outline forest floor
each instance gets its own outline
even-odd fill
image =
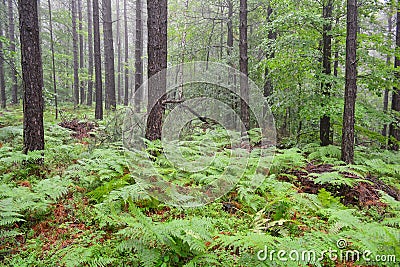
[[[210,166],[196,173],[176,168],[163,154],[150,159],[143,153],[137,153],[129,164],[121,141],[109,136],[118,131],[111,129],[112,113],[102,122],[97,122],[83,114],[94,113],[87,107],[76,111],[66,106],[59,121],[50,110],[45,113],[45,159],[43,164],[37,166],[36,161],[43,156],[39,151],[22,155],[22,112],[19,107],[0,112],[0,266],[9,266],[398,266],[400,255],[400,154],[375,147],[357,147],[353,166],[340,162],[340,148],[336,146],[321,147],[316,144],[301,144],[291,149],[276,149],[273,156],[249,159],[248,167],[232,189],[222,197],[204,206],[193,208],[182,208],[165,204],[156,199],[141,176],[152,174],[146,166],[152,166],[163,179],[190,188],[208,185],[223,175],[239,176],[239,168],[232,168],[232,174],[223,174],[233,152],[226,140],[229,136],[222,128],[214,127],[205,132],[200,124],[182,144],[185,157],[195,161],[200,155],[198,147],[205,138],[211,139],[218,149]],[[262,177],[262,183],[254,190],[251,186],[253,176]],[[252,137],[252,155],[259,153],[257,137]],[[158,149],[160,144],[149,144],[150,149]]]

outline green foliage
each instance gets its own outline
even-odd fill
[[[44,165],[30,163],[41,157],[41,153],[22,154],[10,136],[4,138],[0,153],[0,248],[0,264],[8,266],[267,266],[334,266],[338,263],[325,256],[322,262],[314,262],[310,259],[299,261],[259,260],[256,254],[262,250],[313,251],[318,254],[325,250],[337,249],[336,242],[344,238],[352,250],[371,250],[375,256],[384,252],[400,257],[397,245],[400,211],[398,201],[381,191],[381,200],[385,205],[369,207],[347,207],[325,189],[318,190],[318,194],[307,194],[299,184],[298,173],[304,174],[311,165],[325,164],[329,172],[311,174],[307,177],[329,189],[342,186],[353,187],[361,181],[371,183],[370,177],[375,177],[388,184],[398,187],[399,175],[397,166],[400,160],[399,154],[368,147],[357,147],[355,165],[347,165],[340,161],[340,149],[336,146],[321,147],[315,143],[298,148],[263,151],[256,147],[250,151],[230,145],[228,132],[215,125],[203,131],[203,123],[188,130],[177,145],[188,164],[179,168],[164,155],[159,142],[148,143],[148,151],[125,151],[120,143],[104,143],[100,138],[108,135],[98,132],[95,140],[88,140],[90,145],[70,137],[71,132],[56,126],[46,125],[46,145]],[[145,178],[157,173],[163,180],[187,187],[203,186],[216,181],[225,170],[227,182],[232,184],[231,191],[225,196],[204,207],[188,209],[167,206],[150,194],[151,182]],[[208,157],[210,153],[214,157],[205,168],[193,173],[191,162]],[[244,162],[230,160],[236,155],[250,157]],[[253,144],[257,144],[257,128],[250,138]],[[10,251],[19,245],[25,247],[11,256]],[[157,152],[157,156],[149,156],[148,152]],[[358,265],[368,265],[361,260]],[[224,169],[230,165],[229,173]]]
[[[343,162],[340,160],[341,156],[341,151],[340,147],[331,145],[322,147],[316,144],[310,144],[305,146],[302,150],[304,153],[309,154],[308,159],[312,161],[317,160],[325,164],[340,164]]]
[[[299,149],[295,148],[294,148],[282,151],[277,151],[273,162],[271,168],[271,173],[278,174],[281,172],[295,168],[299,168],[304,167],[307,163],[306,158],[301,154]]]

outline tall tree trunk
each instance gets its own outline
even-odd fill
[[[118,72],[117,79],[117,86],[118,104],[120,104],[122,100],[121,74],[121,64],[122,58],[121,45],[120,26],[120,1],[118,0],[116,1],[117,23],[117,35],[116,33],[117,40],[116,38],[117,44],[117,74]]]
[[[93,0],[93,20],[94,32],[93,30],[94,36],[94,53],[95,75],[95,83],[96,97],[95,118],[101,121],[103,118],[103,103],[102,80],[101,59],[100,36],[100,27],[99,8],[99,4],[98,0]]]
[[[248,104],[249,95],[248,82],[248,50],[247,27],[247,0],[240,0],[240,15],[239,13],[240,21],[240,39],[239,43],[240,57],[240,72],[242,73],[240,79],[240,86],[241,108],[241,118],[245,128],[244,130],[249,130],[250,126],[250,116]]]
[[[269,77],[269,73],[270,71],[268,65],[268,61],[265,67],[265,71],[264,96],[267,97],[271,96],[273,92],[273,86],[271,78]],[[268,34],[268,39],[272,48],[272,44],[276,39],[276,33],[277,32],[272,29],[271,29]],[[267,19],[268,23],[271,23],[271,16],[273,12],[271,5],[269,5],[267,11]],[[275,56],[274,50],[267,52],[266,57],[267,61],[273,59]]]
[[[83,28],[83,24],[82,5],[82,0],[78,0],[78,9],[79,29],[79,66],[81,73],[84,68],[84,47]],[[85,83],[83,79],[81,79],[80,82],[80,104],[84,104],[85,102]]]
[[[128,37],[129,37],[128,33],[127,8],[127,0],[124,0],[124,105],[128,107],[129,99],[129,67],[128,69],[129,63],[129,41]],[[138,17],[138,12],[141,17],[141,6],[139,9],[139,13],[137,7],[138,3],[136,3],[136,20],[138,20],[137,15]],[[140,2],[142,1],[138,0],[136,0]],[[136,50],[137,48],[137,43],[136,45]],[[135,37],[138,38],[138,36]],[[137,29],[137,24],[136,27]]]
[[[143,83],[143,41],[142,8],[142,0],[136,0],[136,33],[135,56],[135,89],[134,106],[136,112],[140,112],[140,108],[142,95],[139,89]]]
[[[77,25],[76,21],[77,17],[77,13],[76,0],[72,0],[71,10],[72,16],[72,24],[73,46],[73,63],[74,81],[73,85],[74,91],[74,105],[75,109],[78,106],[79,102],[79,62],[78,53],[79,55],[78,48],[78,40]]]
[[[321,85],[322,89],[322,93],[326,100],[330,97],[330,93],[332,85],[330,81],[327,81],[328,77],[332,74],[331,62],[332,54],[332,36],[330,32],[332,30],[332,26],[331,21],[332,17],[333,5],[332,0],[327,0],[326,6],[324,3],[323,10],[324,25],[323,28],[323,68],[322,72],[325,76]],[[320,121],[320,141],[322,146],[327,146],[332,144],[330,136],[330,132],[331,124],[329,115],[324,114]]]
[[[50,29],[50,40],[51,48],[52,66],[52,70],[53,86],[54,96],[55,106],[55,110],[56,114],[55,118],[58,119],[58,106],[57,87],[56,78],[55,59],[54,42],[53,33],[52,14],[51,2],[48,0],[49,23]]]
[[[389,105],[389,89],[386,88],[384,91],[383,108],[384,113],[387,113]],[[390,14],[388,18],[388,41],[391,46],[392,40],[392,15]],[[386,140],[387,134],[387,124],[384,124],[383,131],[382,129],[382,134],[385,138]],[[389,67],[391,63],[391,59],[390,55],[387,55],[386,62],[386,63]],[[385,147],[387,144],[385,139],[385,141]]]
[[[92,0],[87,0],[87,8],[88,28],[88,81],[87,100],[87,104],[88,106],[92,106],[93,98],[93,29]]]
[[[179,68],[177,72],[177,76],[176,77],[179,82],[179,87],[177,88],[177,92],[175,92],[175,98],[179,99],[180,100],[183,98],[184,84],[183,64],[185,63],[185,57],[187,37],[187,26],[185,23],[182,33],[180,48],[181,53],[180,58],[180,62],[181,66]],[[188,8],[189,4],[189,0],[185,0],[184,4],[183,19],[186,20],[187,16]],[[221,35],[220,39],[221,45],[221,61],[222,59],[223,35],[221,34]],[[221,20],[221,33],[224,31],[223,30],[223,20]],[[221,10],[223,10],[223,6],[221,6]]]
[[[357,17],[357,0],[347,0],[347,25],[346,48],[346,71],[345,75],[346,79],[345,86],[345,99],[343,119],[342,140],[342,152],[341,159],[348,164],[354,163],[354,136],[355,114],[355,107],[357,91],[357,52],[357,32],[358,28]]]
[[[12,81],[12,99],[11,99],[13,104],[17,104],[18,102],[18,86],[17,73],[15,64],[15,60],[14,56],[16,51],[15,34],[15,28],[14,13],[13,9],[14,5],[14,1],[12,0],[8,0],[8,6],[9,28],[9,32],[10,46],[9,48],[13,55],[10,60],[11,73]]]
[[[389,131],[389,146],[391,150],[393,150],[398,151],[399,149],[400,133],[399,124],[400,120],[397,117],[397,121],[390,124]],[[400,112],[400,88],[396,87],[395,87],[393,92],[392,99],[392,105],[391,107],[393,111]],[[398,8],[397,10],[396,25],[396,51],[400,46],[400,12]],[[400,58],[396,53],[394,66],[396,70],[396,78],[398,82],[400,78],[400,72],[396,69],[400,67]],[[398,3],[399,5],[399,0]]]
[[[5,109],[6,107],[6,88],[5,81],[4,62],[4,56],[3,47],[3,43],[0,39],[0,94],[1,108]],[[0,37],[4,37],[3,23],[4,22],[0,21]],[[1,7],[3,7],[3,3],[0,3]]]
[[[105,108],[108,110],[114,110],[116,107],[115,77],[114,56],[113,38],[112,25],[112,13],[111,0],[103,0],[102,5],[103,3],[103,24],[104,46],[104,52],[105,74],[105,91],[106,95],[105,102]]]
[[[31,151],[44,149],[44,137],[43,114],[43,97],[42,93],[43,81],[43,75],[41,55],[39,33],[37,1],[25,0],[20,0],[18,1],[20,32],[21,54],[22,75],[24,90],[24,99],[23,103],[24,107],[24,153]]]
[[[148,74],[149,80],[148,109],[149,115],[147,121],[146,134],[146,138],[151,141],[161,139],[162,127],[162,120],[165,108],[162,101],[165,100],[166,88],[166,78],[164,74],[158,79],[152,79],[153,76],[167,67],[167,15],[168,11],[167,6],[167,0],[147,0],[148,18]]]
[[[233,4],[231,0],[227,0],[228,15],[227,20],[227,49],[228,65],[232,67],[233,68],[229,70],[229,77],[228,82],[230,86],[233,86],[233,90],[237,93],[236,86],[236,77],[233,70],[234,66],[233,54],[234,48],[233,22]],[[232,93],[230,95],[230,105],[233,110],[236,110],[238,105],[238,100],[236,95]],[[227,115],[226,121],[232,121],[232,125],[236,125],[237,119],[238,118],[234,115]]]
[[[229,57],[232,55],[233,51],[234,40],[233,31],[233,24],[232,20],[233,16],[233,4],[231,0],[227,0],[228,10],[227,32],[227,53]],[[228,61],[232,61],[230,57]]]

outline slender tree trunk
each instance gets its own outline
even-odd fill
[[[339,51],[338,44],[339,42],[336,38],[335,40],[335,45],[334,62],[334,66],[333,73],[334,77],[338,77],[339,63]],[[340,17],[336,17],[335,25],[338,26],[340,21],[339,18]]]
[[[103,103],[102,80],[101,59],[100,36],[100,31],[99,4],[98,0],[93,0],[93,10],[94,42],[94,53],[95,75],[95,84],[96,96],[95,119],[102,120],[103,118]]]
[[[227,22],[227,51],[228,63],[233,69],[234,67],[234,63],[233,56],[234,46],[233,23],[233,4],[231,0],[227,0],[228,13]],[[229,77],[228,82],[230,86],[233,86],[234,91],[237,92],[236,83],[236,77],[232,68],[229,71]],[[231,106],[233,110],[237,110],[238,102],[238,100],[236,94],[231,93],[230,96],[230,106]],[[238,118],[234,115],[228,115],[227,117],[227,121],[231,121],[232,125],[236,125],[237,119]]]
[[[354,136],[355,114],[355,107],[357,91],[357,58],[356,54],[357,50],[357,32],[358,28],[357,17],[357,0],[347,0],[347,25],[346,48],[346,71],[345,75],[346,79],[345,86],[345,101],[343,118],[342,141],[342,155],[341,157],[343,161],[349,164],[354,163]]]
[[[79,55],[78,48],[78,40],[77,25],[76,21],[77,17],[77,13],[76,0],[72,0],[71,10],[72,16],[72,24],[73,46],[73,58],[74,64],[73,62],[74,82],[73,86],[74,90],[74,107],[76,108],[79,104],[79,62],[78,53]]]
[[[87,104],[88,106],[92,106],[93,98],[93,29],[92,0],[87,0],[87,7],[88,27],[88,81],[87,100]]]
[[[135,89],[134,106],[136,112],[140,112],[141,101],[142,95],[139,89],[143,83],[143,57],[142,59],[143,53],[143,35],[142,12],[142,0],[136,0],[136,33],[135,56]]]
[[[384,113],[386,113],[388,112],[389,102],[389,89],[385,89],[384,91],[383,108]],[[392,41],[392,36],[391,38],[392,32],[392,15],[390,14],[388,18],[388,40],[390,45]],[[382,131],[382,135],[385,137],[387,137],[387,124],[384,124],[383,130]],[[386,63],[389,67],[391,63],[391,59],[390,55],[387,55],[386,62]],[[385,142],[385,147],[387,144],[385,140]]]
[[[121,77],[121,66],[122,58],[121,45],[120,26],[120,1],[118,0],[116,2],[117,22],[117,40],[116,38],[117,44],[117,57],[118,55],[117,62],[117,70],[118,74],[117,79],[117,84],[118,100],[118,104],[120,104],[122,100],[122,96]]]
[[[42,93],[43,81],[43,75],[41,55],[39,33],[37,1],[23,0],[19,0],[18,2],[20,29],[21,57],[22,73],[24,92],[24,99],[23,103],[24,107],[24,153],[31,151],[44,149],[44,137],[43,114],[43,97]]]
[[[149,85],[148,106],[147,111],[149,115],[147,119],[146,138],[151,141],[161,139],[162,127],[162,120],[165,108],[162,101],[165,100],[166,86],[166,79],[165,75],[160,75],[158,79],[152,79],[153,76],[167,67],[167,15],[168,11],[167,6],[167,0],[147,0],[148,18],[148,69]]]
[[[111,0],[103,0],[103,24],[104,46],[104,53],[105,75],[105,89],[106,95],[105,108],[108,110],[114,110],[116,107],[115,77],[114,56],[113,38],[112,27],[112,15]]]
[[[268,61],[265,67],[265,77],[264,92],[264,96],[267,97],[271,96],[273,92],[273,86],[271,78],[269,77],[269,73],[270,71],[268,67]],[[268,39],[270,43],[270,44],[276,40],[276,32],[272,29],[271,29],[268,34]],[[273,8],[269,5],[267,11],[267,19],[268,23],[271,23],[271,16],[273,12]],[[272,59],[276,56],[275,55],[274,51],[269,51],[266,55],[266,57],[267,61]]]
[[[3,47],[3,43],[0,39],[0,92],[1,104],[1,108],[5,109],[6,107],[6,88],[5,81],[4,62],[4,56]],[[4,37],[3,23],[4,22],[0,21],[0,37]],[[3,7],[3,3],[0,3],[1,7]]]
[[[58,119],[58,106],[57,87],[56,78],[55,59],[54,42],[53,33],[52,14],[51,2],[52,1],[48,0],[49,21],[50,31],[50,38],[52,62],[52,68],[53,88],[54,94],[55,108],[56,114],[55,118]]]
[[[248,82],[248,50],[247,27],[247,0],[240,0],[240,39],[239,43],[240,57],[240,72],[242,73],[240,79],[240,86],[241,108],[241,118],[245,128],[244,130],[250,130],[250,116],[248,104],[249,95]]]
[[[124,105],[128,107],[129,99],[129,67],[128,69],[129,63],[129,41],[128,37],[129,37],[128,33],[127,8],[127,0],[124,0],[124,51],[124,80],[125,78],[124,85]],[[136,8],[136,15],[138,17],[138,12],[141,17],[141,7],[139,8],[139,12],[137,6]],[[138,48],[136,43],[136,49]],[[137,20],[139,19],[136,17],[136,21]],[[142,1],[138,0],[136,0],[140,2]],[[138,25],[136,25],[137,29]],[[136,5],[138,5],[137,2]],[[135,37],[138,38],[138,36]]]
[[[397,118],[397,121],[390,124],[389,131],[389,146],[391,150],[398,151],[399,149],[400,134],[399,123],[399,118]],[[400,112],[400,88],[396,87],[395,87],[393,92],[392,99],[392,105],[391,107],[393,111]],[[400,46],[400,12],[398,8],[397,10],[396,25],[396,51]],[[396,78],[398,82],[400,78],[400,72],[396,69],[400,67],[400,58],[396,53],[394,66],[396,70]]]
[[[19,102],[18,99],[18,86],[17,73],[15,63],[15,57],[14,57],[16,50],[15,35],[15,31],[14,8],[14,1],[12,0],[8,0],[8,6],[9,28],[9,32],[10,46],[9,48],[13,55],[10,60],[11,73],[12,81],[12,99],[11,99],[13,104],[17,104]]]
[[[233,24],[232,20],[233,14],[233,4],[231,0],[227,0],[228,10],[227,32],[228,32],[227,37],[227,53],[229,58],[231,55],[232,55],[233,51],[234,40],[233,31]],[[230,57],[229,60],[227,61],[231,61],[231,59]]]
[[[333,5],[332,0],[328,0],[325,6],[324,3],[323,10],[324,25],[323,28],[323,69],[322,73],[325,74],[322,85],[321,84],[323,96],[327,99],[330,97],[330,93],[332,85],[330,81],[326,81],[332,72],[331,68],[332,48],[332,36],[330,32],[332,30],[332,26],[331,21],[332,17]],[[330,132],[331,124],[329,115],[324,114],[320,121],[320,141],[322,146],[327,146],[332,144],[330,136]]]
[[[177,72],[177,82],[179,79],[179,88],[177,88],[177,94],[175,94],[175,97],[180,100],[183,98],[184,82],[183,64],[185,63],[185,57],[187,37],[187,26],[185,23],[182,33],[180,48],[181,53],[180,58],[180,62],[181,66],[179,68]],[[184,3],[184,10],[183,19],[186,20],[187,16],[189,1],[190,0],[186,0]],[[220,39],[221,53],[221,61],[222,59],[223,35],[221,34],[221,35]],[[223,30],[223,20],[221,20],[221,33],[224,31]],[[222,11],[223,10],[223,6],[221,6]]]
[[[82,5],[82,0],[78,0],[78,9],[79,29],[79,66],[81,73],[84,68],[84,48],[83,29],[83,24]],[[80,79],[80,104],[84,104],[85,102],[85,83],[83,79]]]

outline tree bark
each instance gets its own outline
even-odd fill
[[[15,34],[15,24],[13,7],[14,5],[14,1],[12,0],[8,0],[8,6],[9,32],[10,46],[9,48],[13,55],[10,59],[10,68],[12,80],[12,89],[11,93],[12,97],[12,104],[16,104],[19,102],[18,99],[18,86],[17,73],[15,64],[15,60],[14,56],[16,51]]]
[[[113,38],[112,25],[112,13],[111,0],[102,0],[103,10],[103,24],[104,46],[104,53],[105,75],[105,93],[106,91],[105,108],[108,110],[114,110],[116,107],[115,77],[114,56]]]
[[[327,99],[330,97],[330,93],[332,85],[330,81],[326,81],[332,73],[331,63],[332,59],[332,36],[330,32],[332,30],[332,26],[331,21],[332,17],[333,5],[332,0],[327,0],[326,6],[324,3],[323,10],[324,25],[323,28],[323,68],[322,72],[325,76],[321,85],[323,97]],[[327,146],[332,144],[330,132],[331,124],[329,115],[324,114],[320,121],[320,141],[322,146]]]
[[[72,24],[73,47],[73,65],[74,81],[73,85],[74,91],[74,107],[76,108],[79,104],[79,89],[80,91],[79,84],[79,62],[78,53],[79,55],[78,47],[78,43],[77,22],[76,24],[77,17],[77,13],[76,0],[72,0],[71,4]]]
[[[5,79],[4,64],[4,60],[3,43],[4,42],[0,41],[0,92],[1,104],[1,108],[5,109],[6,107],[6,90]],[[0,37],[4,37],[3,23],[4,22],[0,21]],[[0,3],[0,5],[3,5],[3,3]]]
[[[248,104],[249,95],[248,82],[248,50],[247,27],[247,0],[240,0],[240,15],[239,13],[240,21],[240,39],[239,43],[240,57],[240,72],[242,73],[240,79],[240,86],[241,108],[241,118],[244,125],[245,130],[250,130],[250,116]]]
[[[384,113],[387,113],[389,105],[389,89],[386,88],[384,91],[383,108]],[[388,18],[388,40],[390,45],[392,41],[392,36],[391,38],[392,32],[392,15],[390,14]],[[387,127],[389,125],[385,124],[384,125],[382,132],[382,136],[387,137],[387,132],[388,134]],[[391,59],[390,55],[387,55],[386,62],[386,63],[389,67],[391,63]],[[387,144],[385,140],[385,142],[385,147]]]
[[[397,151],[399,150],[400,132],[399,126],[400,120],[398,117],[397,121],[390,124],[389,131],[389,148],[392,150]],[[400,112],[400,88],[396,87],[395,87],[393,92],[392,99],[391,107],[393,111]],[[396,25],[396,50],[399,49],[400,45],[400,12],[398,8],[397,10]],[[396,70],[396,79],[398,82],[400,78],[400,74],[398,70],[400,66],[400,58],[396,53],[394,66]]]
[[[103,118],[103,102],[102,81],[101,58],[100,38],[99,5],[98,0],[93,0],[93,20],[94,32],[93,30],[94,36],[94,53],[95,75],[95,83],[96,97],[95,118],[101,121]]]
[[[357,91],[357,53],[357,32],[358,28],[357,17],[357,0],[347,0],[347,25],[346,48],[346,63],[345,80],[346,78],[345,87],[345,99],[343,119],[342,140],[342,152],[341,159],[348,164],[354,163],[354,136],[355,114],[355,107]]]
[[[44,149],[44,137],[43,114],[43,97],[42,93],[43,81],[43,75],[41,53],[40,47],[39,28],[38,16],[37,1],[23,0],[19,0],[18,2],[20,29],[21,55],[22,74],[24,90],[24,99],[23,103],[24,107],[24,153],[31,151]]]
[[[232,20],[233,16],[233,4],[231,0],[227,0],[228,10],[227,32],[227,53],[229,57],[232,55],[233,51],[234,40],[233,31],[233,24]],[[230,57],[227,61],[231,61]]]
[[[161,139],[162,127],[162,120],[165,108],[162,102],[166,97],[166,79],[165,75],[160,75],[158,79],[152,79],[153,76],[167,67],[167,5],[167,0],[147,0],[148,18],[148,72],[149,82],[148,109],[149,115],[147,121],[146,134],[146,138],[151,141],[157,140]]]
[[[87,100],[87,104],[88,106],[92,106],[93,98],[93,29],[92,0],[87,0],[87,9],[88,29],[88,81]]]
[[[127,0],[124,0],[124,105],[128,107],[129,99],[129,67],[128,69],[129,63],[129,41],[128,37],[129,37],[128,33],[127,8]],[[136,11],[136,15],[137,17],[138,15],[138,8]],[[139,12],[140,17],[141,16],[141,12]],[[136,17],[136,21],[137,20],[139,19]],[[140,2],[142,1],[136,0]],[[136,38],[138,38],[137,35]],[[137,29],[137,24],[136,27]]]
[[[50,38],[51,50],[52,64],[52,68],[53,88],[55,105],[55,110],[56,114],[55,118],[58,119],[58,106],[57,87],[56,78],[55,59],[54,42],[53,33],[52,14],[51,2],[52,1],[48,0],[49,24],[50,28]]]
[[[79,33],[79,68],[81,72],[84,68],[84,48],[83,29],[83,24],[82,5],[82,0],[78,0],[78,7]],[[85,83],[83,79],[80,79],[80,104],[84,104],[85,102]]]
[[[121,76],[121,67],[122,57],[121,46],[120,27],[120,1],[116,0],[116,5],[117,19],[116,17],[117,23],[117,31],[116,35],[117,39],[116,38],[117,44],[117,89],[118,101],[117,99],[118,104],[120,104],[122,100],[122,92],[121,81],[122,83]]]
[[[264,97],[268,97],[272,95],[273,91],[273,86],[271,78],[269,77],[269,73],[270,71],[268,67],[268,61],[265,67],[265,74],[264,93]],[[276,32],[272,29],[271,29],[268,34],[268,39],[270,43],[271,43],[276,40]],[[271,16],[273,12],[273,8],[269,5],[267,11],[267,19],[268,23],[271,23]],[[274,51],[271,51],[267,52],[266,57],[267,61],[272,59],[276,56],[275,55]]]
[[[143,52],[143,36],[142,13],[142,0],[136,0],[136,33],[135,56],[135,89],[134,106],[136,112],[140,112],[140,108],[142,95],[139,89],[143,83],[143,58],[142,60]]]

